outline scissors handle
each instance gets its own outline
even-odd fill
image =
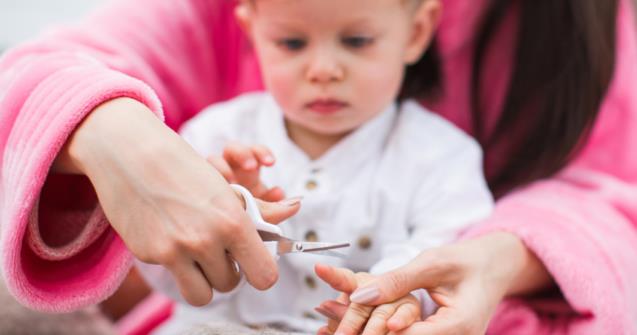
[[[256,227],[258,231],[263,231],[271,233],[278,235],[282,235],[282,230],[277,226],[266,222],[262,217],[259,210],[256,202],[253,195],[244,187],[240,185],[236,184],[231,184],[230,186],[241,194],[244,200],[246,206],[246,210],[248,215]]]

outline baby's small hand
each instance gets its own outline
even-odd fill
[[[328,325],[319,330],[319,334],[331,334],[335,333],[353,335],[361,333],[365,335],[385,334],[398,332],[408,327],[421,319],[421,304],[414,296],[410,294],[392,302],[373,307],[349,303],[349,295],[359,286],[374,279],[372,275],[365,273],[354,273],[348,269],[336,268],[318,264],[315,268],[317,275],[335,289],[342,292],[341,296],[336,300],[330,300],[321,304],[316,310],[329,318]]]
[[[209,156],[207,159],[223,176],[229,183],[236,183],[245,187],[257,198],[267,201],[275,202],[284,199],[284,192],[278,187],[269,188],[262,183],[260,179],[260,168],[264,166],[268,167],[274,165],[275,159],[272,153],[267,147],[260,145],[247,146],[239,143],[232,143],[225,147],[223,153],[222,157],[214,156]]]

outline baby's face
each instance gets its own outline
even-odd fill
[[[378,114],[396,98],[403,78],[405,66],[418,60],[429,42],[438,17],[439,7],[437,0],[245,0],[237,10],[239,20],[251,37],[259,58],[266,86],[283,109],[287,120],[314,133],[328,135],[343,135],[355,129]]]

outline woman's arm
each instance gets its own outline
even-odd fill
[[[176,126],[203,105],[233,94],[238,88],[243,46],[240,30],[232,22],[232,3],[227,1],[149,1],[114,1],[78,26],[53,31],[40,39],[9,51],[0,62],[0,188],[2,224],[2,265],[9,289],[23,303],[33,308],[49,311],[68,311],[103,299],[116,289],[131,263],[131,257],[118,235],[111,229],[97,200],[94,187],[86,177],[51,173],[50,169],[57,155],[82,120],[104,102],[123,97],[133,98],[161,118],[163,113],[169,126]],[[140,131],[131,142],[111,146],[115,153],[127,151],[147,140]],[[65,166],[63,158],[56,168]]]

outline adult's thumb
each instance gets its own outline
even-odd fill
[[[284,220],[292,216],[297,213],[300,208],[301,202],[301,197],[291,198],[282,200],[277,202],[268,202],[256,199],[259,210],[263,218],[266,222],[274,224],[279,223]]]

